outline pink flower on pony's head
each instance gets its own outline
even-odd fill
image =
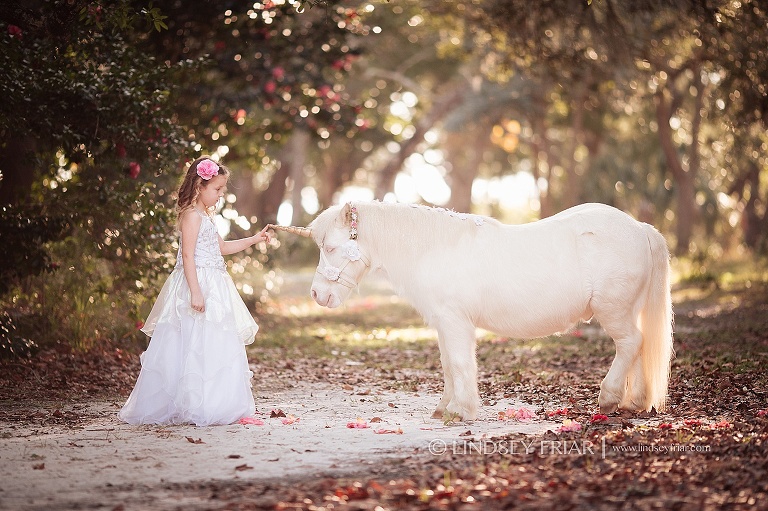
[[[197,168],[197,174],[204,180],[209,180],[213,177],[218,175],[219,167],[214,161],[209,159],[206,159],[198,163]]]

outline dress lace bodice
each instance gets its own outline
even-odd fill
[[[200,212],[195,209],[194,211],[201,216],[202,220],[197,238],[194,257],[196,267],[215,268],[226,272],[226,264],[220,251],[218,231],[214,222],[211,217]],[[180,235],[179,242],[179,248],[177,256],[176,268],[183,268],[182,248],[184,241]]]

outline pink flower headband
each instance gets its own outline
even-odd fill
[[[219,167],[215,162],[209,159],[205,159],[198,163],[197,168],[197,174],[204,180],[209,180],[214,176],[218,175]]]

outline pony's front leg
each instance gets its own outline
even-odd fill
[[[448,405],[453,398],[454,394],[453,389],[453,379],[451,375],[451,367],[446,354],[445,344],[442,337],[438,335],[438,342],[440,353],[441,363],[443,371],[444,381],[444,387],[441,399],[436,409],[432,415],[432,418],[439,419],[443,418],[443,417]]]
[[[442,345],[442,357],[446,382],[445,392],[443,399],[449,399],[444,412],[454,415],[463,420],[473,420],[477,418],[480,401],[477,383],[477,368],[475,348],[476,342],[474,325],[470,322],[456,317],[450,318],[442,317],[436,326]],[[442,399],[440,405],[444,404]]]

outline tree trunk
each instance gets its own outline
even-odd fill
[[[37,144],[30,138],[26,137],[22,139],[9,139],[0,149],[0,205],[8,204],[13,205],[19,204],[27,197],[38,174],[37,170],[34,166],[34,160],[33,155]]]
[[[354,177],[356,170],[361,167],[368,154],[360,150],[354,150],[354,148],[349,148],[345,151],[340,151],[337,149],[333,154],[329,151],[324,151],[322,155],[324,166],[322,173],[322,179],[319,185],[318,196],[321,209],[332,205],[334,196],[343,186],[351,181]]]
[[[290,154],[290,179],[292,183],[291,196],[291,202],[293,209],[291,225],[300,225],[303,221],[304,212],[302,204],[302,190],[306,182],[305,166],[306,166],[308,147],[311,141],[311,134],[305,129],[297,128],[293,133],[288,143]]]
[[[763,201],[760,195],[760,167],[753,161],[748,161],[746,170],[742,172],[727,191],[728,195],[736,195],[738,200],[743,206],[741,217],[741,222],[743,233],[744,242],[750,249],[759,249],[762,239],[767,231],[765,223],[768,218],[768,213],[762,205]],[[764,211],[761,215],[760,209]]]
[[[262,223],[275,223],[279,208],[285,197],[289,180],[293,182],[295,190],[296,186],[294,179],[299,178],[299,172],[303,176],[309,134],[302,130],[296,130],[281,149],[278,155],[279,167],[273,175],[267,188],[260,194],[258,208],[258,216]],[[300,199],[298,205],[294,205],[294,219],[297,209],[301,207]],[[299,183],[299,192],[302,185]]]
[[[280,158],[281,163],[273,175],[268,186],[259,196],[257,217],[261,220],[262,224],[271,223],[276,223],[278,209],[283,200],[287,187],[287,180],[290,174],[290,165]],[[279,156],[283,156],[285,152],[284,147]]]
[[[678,256],[687,253],[692,238],[693,228],[698,216],[695,198],[695,174],[698,169],[691,167],[685,168],[679,156],[674,142],[672,130],[669,123],[673,112],[672,106],[673,100],[663,89],[654,95],[659,138],[668,168],[673,177],[675,184],[675,192],[677,200],[676,227],[677,242],[675,252]],[[693,116],[700,116],[700,111],[696,111]]]
[[[472,206],[472,185],[479,172],[479,168],[483,158],[483,154],[488,145],[489,137],[489,128],[485,123],[474,126],[474,140],[472,144],[467,144],[465,133],[449,133],[446,139],[445,147],[447,147],[446,158],[452,167],[449,175],[450,181],[451,197],[447,207],[459,212],[471,212]]]
[[[407,157],[414,153],[418,146],[423,140],[426,133],[438,122],[463,102],[466,91],[466,86],[463,82],[460,86],[455,86],[436,98],[431,108],[417,124],[415,131],[412,137],[401,142],[399,150],[379,172],[378,182],[375,191],[375,197],[380,200],[392,190],[395,177],[401,168]]]
[[[239,214],[248,218],[251,223],[257,222],[261,224],[262,220],[259,205],[259,193],[255,184],[255,174],[250,170],[242,170],[244,171],[235,170],[231,179],[232,181],[231,190],[236,194],[237,200],[235,208]]]
[[[576,205],[581,201],[582,177],[580,171],[580,164],[576,158],[576,151],[583,145],[584,137],[584,114],[585,110],[584,105],[586,94],[585,86],[581,85],[575,95],[576,96],[571,103],[571,139],[567,146],[567,150],[565,156],[568,160],[565,166],[566,176],[566,186],[563,198],[563,210]]]
[[[540,212],[539,215],[540,219],[546,218],[554,214],[554,209],[551,198],[551,163],[552,159],[549,149],[549,143],[546,137],[546,124],[542,118],[538,117],[530,120],[531,127],[533,132],[530,141],[532,166],[531,170],[539,193]]]

